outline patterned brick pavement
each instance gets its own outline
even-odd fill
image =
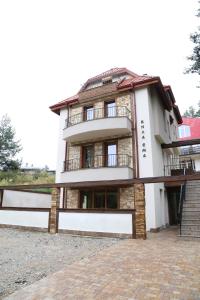
[[[7,297],[6,300],[54,300],[73,299],[77,300],[90,299],[146,299],[178,299],[185,300],[200,299],[200,240],[183,240],[177,237],[177,231],[170,229],[159,233],[149,234],[147,240],[124,240],[113,246],[104,250],[95,256],[79,261],[48,277]]]

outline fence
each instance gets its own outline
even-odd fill
[[[93,181],[87,182],[64,183],[31,185],[22,185],[7,187],[9,186],[0,187],[0,226],[19,226],[23,228],[29,228],[47,230],[52,233],[64,230],[70,233],[84,234],[105,235],[126,236],[146,239],[145,210],[145,203],[144,184],[149,183],[179,183],[192,180],[200,180],[200,174],[198,174],[161,177],[144,178],[125,180],[115,180],[100,182]],[[60,191],[62,188],[75,189],[91,187],[97,188],[102,186],[123,187],[134,186],[134,196],[135,210],[102,210],[104,211],[69,209],[66,210],[59,207],[60,199]],[[17,207],[3,207],[3,190],[24,189],[29,189],[48,188],[52,188],[51,203],[51,208]]]
[[[49,193],[40,192],[32,191],[28,191],[8,190],[4,190],[2,198],[2,207],[18,207],[23,208],[21,207],[34,208],[50,208],[51,206],[51,194]]]
[[[69,209],[65,210],[60,208],[59,212],[58,223],[58,231],[64,231],[68,233],[86,235],[104,236],[121,237],[135,238],[136,233],[135,228],[135,210],[93,210]]]

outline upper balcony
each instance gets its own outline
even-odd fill
[[[132,128],[130,117],[131,119],[131,113],[126,106],[115,106],[108,109],[110,110],[105,110],[105,108],[97,108],[99,109],[90,108],[83,112],[72,116],[67,119],[65,128],[63,130],[63,139],[72,142],[78,142],[86,140],[102,138],[111,137],[115,135],[123,135],[131,133],[131,126]]]

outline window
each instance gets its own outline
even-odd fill
[[[97,192],[98,191],[94,192],[94,208],[105,208],[105,192],[103,191],[99,191]]]
[[[92,192],[90,191],[84,191],[86,192],[81,192],[80,196],[81,204],[80,202],[80,207],[84,209],[87,209],[92,207]]]
[[[86,145],[88,146],[83,146],[82,151],[82,164],[83,168],[92,168],[94,165],[94,149],[93,145]]]
[[[174,121],[173,117],[170,115],[170,125],[172,125]]]
[[[116,142],[110,142],[105,144],[105,162],[106,166],[110,167],[115,166],[117,166],[117,146]]]
[[[94,118],[94,110],[93,106],[87,106],[89,107],[84,107],[84,121],[91,120],[95,119]]]
[[[108,101],[110,102],[106,102],[105,105],[105,116],[108,117],[115,117],[116,115],[116,105],[115,101]]]
[[[118,202],[117,195],[116,191],[107,191],[107,208],[112,209],[116,209],[118,206]]]
[[[80,191],[80,208],[85,209],[117,209],[118,207],[118,190],[116,189],[101,189],[103,190],[94,191],[96,190],[84,191]]]
[[[103,85],[112,83],[112,77],[107,77],[102,79],[102,83]]]
[[[191,135],[190,126],[186,125],[181,125],[178,129],[179,138],[190,137]]]

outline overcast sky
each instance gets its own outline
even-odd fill
[[[21,140],[23,150],[20,154],[24,163],[34,164],[34,166],[47,166],[55,169],[56,163],[59,116],[49,110],[49,106],[77,93],[83,83],[90,77],[114,67],[126,67],[136,73],[160,76],[163,84],[170,84],[182,114],[189,105],[196,105],[200,98],[200,89],[197,89],[199,78],[194,75],[184,75],[183,72],[188,63],[185,57],[191,54],[193,46],[189,39],[189,35],[197,29],[198,19],[195,15],[198,7],[198,0],[126,0],[120,1],[113,0],[0,0],[0,118],[7,113],[11,119],[16,131],[17,138]]]

